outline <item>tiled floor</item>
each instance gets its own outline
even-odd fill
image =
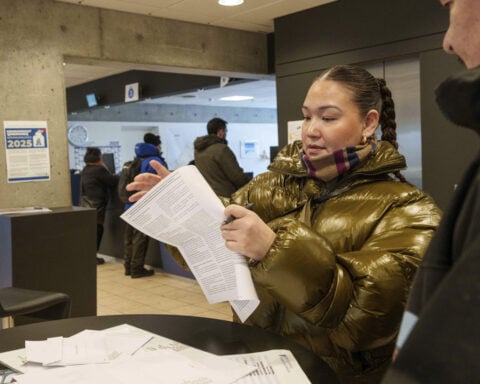
[[[121,260],[100,255],[106,260],[105,264],[97,266],[97,315],[130,314],[169,314],[188,315],[227,320],[232,320],[232,313],[228,303],[209,304],[196,281],[191,279],[165,273],[159,269],[155,269],[156,273],[152,276],[135,279],[124,275],[124,269]]]

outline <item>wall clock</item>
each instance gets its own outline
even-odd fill
[[[82,125],[72,125],[68,130],[68,139],[71,144],[75,146],[84,146],[88,140],[88,132],[87,128]]]

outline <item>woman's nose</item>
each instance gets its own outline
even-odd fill
[[[311,120],[304,122],[304,126],[305,132],[308,136],[317,136],[319,135],[318,122],[314,120],[316,119],[311,119]]]

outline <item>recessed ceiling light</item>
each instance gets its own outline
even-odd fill
[[[227,6],[235,6],[240,5],[245,1],[243,0],[218,0],[218,2],[220,5]]]
[[[226,96],[228,97],[224,97],[220,98],[220,100],[225,101],[241,101],[252,100],[255,98],[252,96]]]

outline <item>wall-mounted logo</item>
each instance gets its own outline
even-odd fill
[[[139,101],[139,83],[133,83],[125,86],[125,102]]]

